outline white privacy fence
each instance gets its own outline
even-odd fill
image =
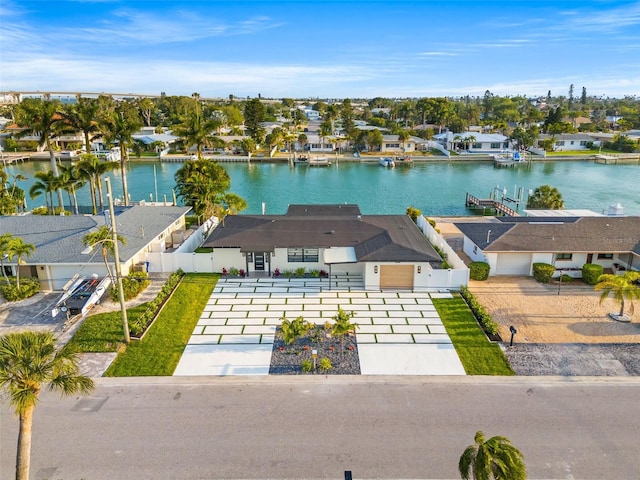
[[[200,246],[206,238],[211,230],[218,224],[217,218],[207,220],[191,235],[183,241],[179,247],[171,252],[147,252],[148,272],[173,272],[179,269],[191,273],[213,273],[213,253],[195,253],[194,250]]]
[[[446,259],[451,268],[440,270],[436,269],[430,272],[432,279],[434,285],[448,288],[457,289],[461,286],[467,286],[469,281],[469,269],[447,242],[429,223],[423,215],[417,218],[417,224],[432,245],[436,246],[446,255]]]

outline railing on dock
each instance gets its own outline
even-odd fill
[[[511,208],[498,201],[491,199],[480,199],[468,193],[466,195],[466,206],[475,206],[485,208],[490,208],[500,212],[508,216],[521,216],[518,212]]]

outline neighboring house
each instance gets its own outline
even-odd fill
[[[561,272],[580,278],[582,266],[587,263],[598,264],[613,272],[629,270],[640,270],[640,217],[635,216],[623,217],[498,217],[499,222],[475,223],[456,223],[457,228],[464,234],[463,251],[474,261],[484,261],[491,265],[490,275],[532,275],[533,264],[538,262],[555,265],[557,271],[556,276]]]
[[[154,144],[158,145],[162,143],[162,148],[158,148],[157,151],[168,148],[179,139],[178,136],[173,135],[171,131],[163,129],[163,133],[156,133],[156,127],[143,127],[142,129],[132,136],[133,139],[142,143],[148,146]]]
[[[381,152],[394,153],[403,153],[414,152],[420,150],[425,150],[429,140],[425,140],[418,137],[411,136],[405,141],[400,140],[399,135],[383,135],[383,139],[381,147]]]
[[[92,216],[88,215],[54,216],[26,215],[22,216],[0,216],[0,232],[7,232],[37,247],[29,258],[23,258],[20,267],[16,264],[15,259],[7,259],[4,263],[9,275],[14,275],[16,268],[20,268],[20,276],[38,277],[42,290],[60,290],[76,272],[87,277],[95,273],[101,276],[107,274],[99,245],[90,252],[82,241],[84,236],[105,224],[105,216],[101,215]],[[173,206],[149,206],[137,205],[128,207],[116,207],[117,233],[126,239],[126,245],[119,244],[119,253],[123,276],[135,268],[145,269],[146,252],[164,251],[175,243],[184,240],[185,216],[192,208]],[[113,259],[109,257],[112,266]]]
[[[577,150],[586,150],[590,149],[590,145],[593,145],[594,139],[591,135],[584,133],[580,133],[576,134],[558,134],[554,135],[542,134],[538,139],[538,146],[543,147],[545,139],[551,139],[554,141],[553,148],[554,151]]]
[[[54,149],[63,150],[78,146],[83,148],[84,144],[84,137],[82,132],[78,131],[78,132],[51,137],[51,144]],[[14,123],[5,126],[4,133],[20,143],[25,142],[32,142],[39,143],[40,139],[40,134],[34,134],[18,137],[17,135],[27,129],[23,128]],[[47,145],[38,145],[37,150],[39,152],[45,151]]]
[[[408,215],[361,215],[358,205],[290,205],[285,215],[230,215],[214,230],[202,246],[213,248],[214,271],[233,268],[242,269],[250,275],[272,275],[277,268],[281,272],[302,267],[308,270],[324,270],[331,275],[348,273],[363,276],[366,290],[388,288],[417,289],[430,287],[431,271],[441,268],[442,260],[417,226]]]
[[[445,148],[450,151],[456,151],[473,154],[497,154],[503,152],[512,148],[512,144],[507,137],[501,134],[492,134],[473,132],[465,132],[459,133],[445,132],[440,134],[434,135],[433,139],[439,142]]]

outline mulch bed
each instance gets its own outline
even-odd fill
[[[344,352],[341,352],[342,342],[340,338],[332,337],[327,338],[325,329],[321,326],[315,326],[308,336],[298,339],[295,343],[288,345],[283,342],[281,328],[277,327],[271,358],[269,375],[357,375],[361,374],[355,335],[347,335],[344,339]],[[317,357],[316,362],[319,366],[321,358],[328,358],[333,366],[330,370],[322,371],[318,369],[314,372],[302,372],[302,361],[306,359],[313,360],[312,353],[313,349],[317,350]]]

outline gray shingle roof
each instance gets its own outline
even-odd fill
[[[80,253],[85,249],[81,239],[88,233],[105,224],[105,217],[101,215],[91,216],[80,216],[74,215],[62,217],[52,216],[26,215],[28,216],[0,216],[0,233],[8,233],[21,238],[27,243],[35,244],[36,249],[32,256],[28,258],[28,263],[35,264],[102,262],[101,255],[93,256]],[[151,242],[169,226],[189,211],[191,207],[157,206],[135,206],[116,208],[117,232],[126,238],[128,244],[119,246],[120,261],[125,262]]]
[[[358,261],[379,261],[438,262],[442,260],[412,220],[407,215],[360,215],[357,206],[291,206],[287,215],[273,216],[234,215],[226,217],[225,221],[214,230],[204,244],[205,247],[222,248],[239,248],[243,251],[273,251],[276,247],[283,248],[291,247],[304,248],[354,247]]]
[[[521,218],[517,220],[502,219],[502,223],[456,223],[457,227],[472,241],[486,252],[576,252],[599,253],[630,252],[640,253],[640,217],[631,216],[629,217],[593,217],[546,219],[542,220],[531,217],[528,222]],[[490,229],[489,242],[485,240]]]

